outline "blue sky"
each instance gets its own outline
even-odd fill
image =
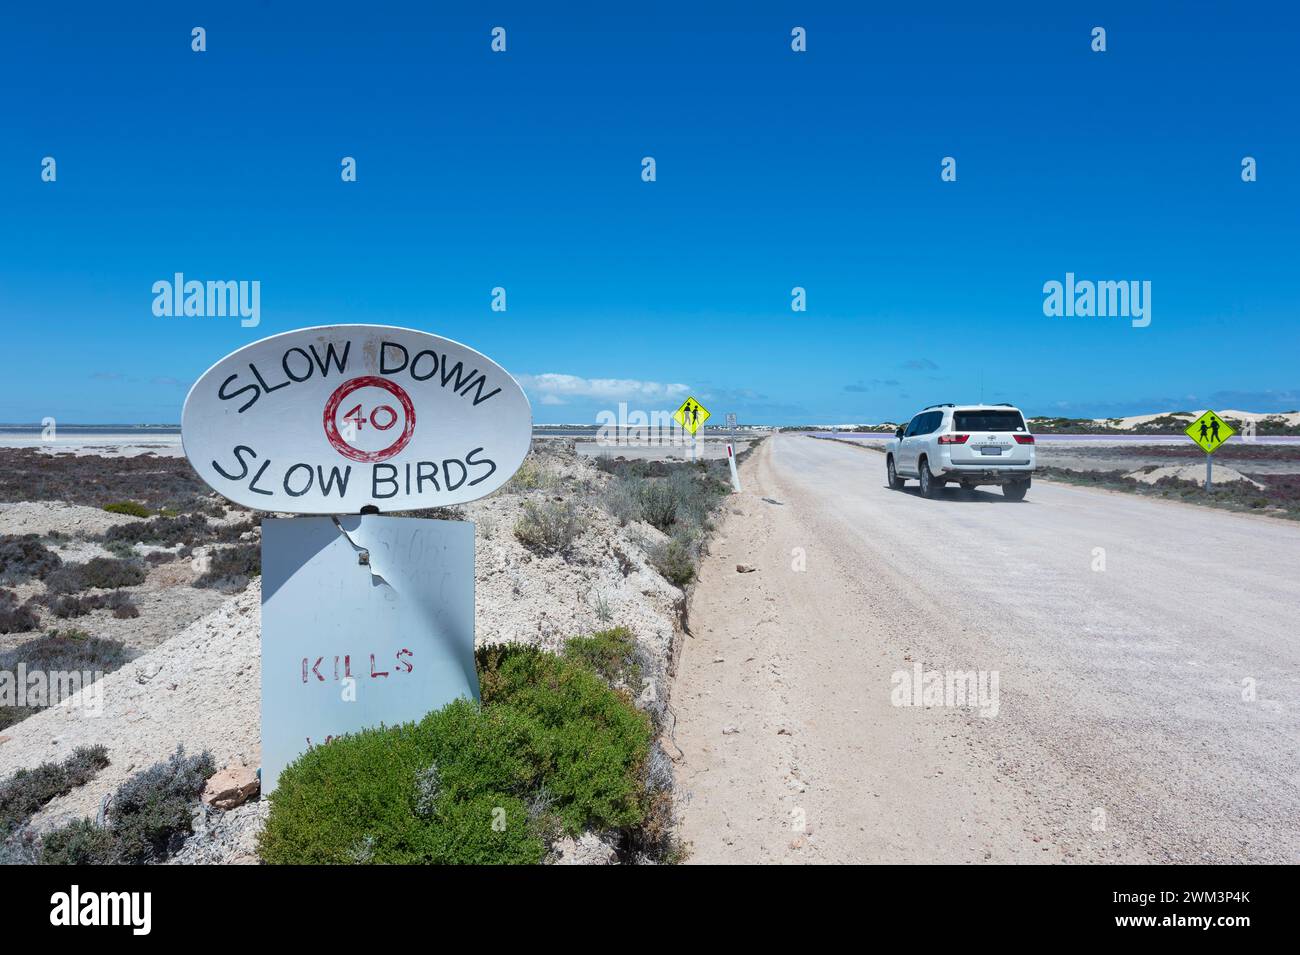
[[[218,357],[254,339],[304,325],[362,321],[417,327],[461,341],[491,356],[527,384],[537,422],[593,421],[601,408],[672,408],[687,389],[714,412],[766,423],[897,420],[931,401],[1009,400],[1034,413],[1097,415],[1209,406],[1265,411],[1299,407],[1300,126],[1295,122],[1300,16],[1280,4],[924,4],[907,13],[848,4],[618,5],[628,12],[502,4],[446,10],[435,4],[12,4],[0,16],[0,314],[6,342],[0,421],[177,422],[187,386]],[[180,271],[190,278],[260,280],[261,325],[243,329],[236,318],[156,318],[151,285]],[[1043,282],[1077,277],[1152,282],[1152,321],[1043,316]],[[491,27],[507,28],[507,53],[490,52]],[[191,27],[206,27],[208,52],[190,51]],[[1241,182],[1242,156],[1257,158],[1258,182]],[[808,52],[790,51],[792,27],[807,28]],[[957,158],[957,182],[940,181],[941,157]],[[356,157],[358,181],[340,181],[341,157]],[[658,181],[641,182],[641,157],[656,157]],[[1090,51],[1090,30],[1107,28],[1107,53]],[[57,182],[40,181],[42,157],[57,159]],[[792,287],[807,289],[807,312],[790,311]],[[508,311],[489,309],[494,286],[506,288]]]

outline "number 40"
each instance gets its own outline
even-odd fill
[[[360,430],[368,419],[371,426],[380,431],[388,430],[396,423],[398,416],[396,411],[391,406],[385,405],[378,406],[371,411],[367,419],[362,412],[362,405],[358,404],[343,414],[343,420],[349,423],[348,430]],[[379,417],[382,413],[386,413],[387,419],[384,423],[380,423]]]

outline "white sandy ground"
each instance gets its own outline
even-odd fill
[[[51,803],[32,820],[42,830],[78,816],[95,816],[102,802],[126,777],[171,754],[179,743],[192,753],[208,749],[219,767],[237,763],[256,767],[260,761],[260,590],[258,581],[232,598],[188,586],[197,572],[189,560],[154,567],[144,587],[132,589],[142,617],[111,624],[152,630],[154,618],[168,621],[205,607],[210,611],[167,640],[101,681],[103,708],[99,716],[82,707],[59,707],[39,713],[0,732],[0,778],[45,761],[64,759],[76,746],[100,743],[108,747],[111,764],[87,785]],[[550,451],[537,458],[549,476],[545,487],[521,493],[501,493],[463,507],[465,519],[476,522],[476,643],[527,642],[556,651],[567,637],[617,625],[631,627],[650,666],[649,678],[664,681],[683,595],[648,564],[642,545],[662,536],[647,524],[619,527],[595,498],[609,479],[590,462]],[[534,556],[512,534],[525,500],[543,501],[549,498],[573,498],[588,522],[569,559]],[[213,817],[211,836],[188,843],[180,861],[253,861],[252,850],[266,810],[245,809],[232,819]],[[14,509],[36,533],[54,529],[35,515],[44,511],[57,517],[80,515],[86,531],[93,530],[92,516],[54,504],[34,504]],[[108,622],[97,617],[72,620],[72,625],[99,633]],[[609,847],[574,845],[576,856],[596,860]]]
[[[1161,417],[1172,416],[1183,418],[1189,423],[1195,420],[1208,409],[1202,409],[1184,413],[1170,411],[1129,416],[1115,419],[1099,418],[1093,419],[1095,423],[1107,425],[1124,430],[1132,430],[1141,425]],[[1228,409],[1215,411],[1219,416],[1239,420],[1260,422],[1267,419],[1291,426],[1300,425],[1300,412],[1259,413]]]
[[[693,844],[692,862],[1300,862],[1300,647],[1294,617],[1300,602],[1300,529],[1294,523],[1037,481],[1023,504],[1006,503],[996,490],[930,500],[884,487],[884,456],[833,442],[778,434],[741,467],[745,486],[701,570],[673,693],[683,836]],[[891,675],[918,662],[924,669],[999,670],[999,714],[987,719],[968,709],[894,707]],[[792,570],[795,547],[806,552],[806,571]],[[1092,571],[1097,547],[1105,548],[1106,571]],[[1243,699],[1245,680],[1254,680],[1256,697]],[[755,573],[737,574],[737,563],[753,564]]]
[[[145,435],[124,433],[61,438],[51,441],[43,441],[39,437],[25,436],[0,436],[0,448],[24,448],[35,447],[52,454],[92,455],[110,458],[119,457],[131,457],[151,452],[160,457],[184,457],[184,452],[179,434],[167,435]]]
[[[1169,465],[1159,466],[1149,470],[1140,470],[1132,472],[1128,476],[1140,482],[1154,485],[1161,479],[1167,477],[1201,483],[1205,481],[1207,469],[1203,463],[1187,465]],[[1258,489],[1264,489],[1265,485],[1246,476],[1236,469],[1223,465],[1213,466],[1212,477],[1213,484],[1220,485],[1244,482]]]

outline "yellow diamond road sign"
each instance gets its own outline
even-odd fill
[[[710,413],[694,397],[688,397],[673,415],[674,420],[685,430],[693,436],[698,430],[710,418]]]
[[[1236,432],[1231,427],[1213,411],[1206,411],[1190,425],[1185,429],[1185,433],[1207,453],[1212,454]]]

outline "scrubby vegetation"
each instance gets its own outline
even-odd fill
[[[62,559],[42,543],[37,534],[0,535],[0,583],[15,584],[35,578],[44,579],[62,565]]]
[[[698,547],[688,537],[675,535],[663,541],[652,542],[648,546],[648,557],[652,565],[665,579],[676,586],[684,588],[695,579],[696,567],[699,557]]]
[[[20,603],[14,591],[0,589],[0,634],[20,633],[32,631],[38,627],[39,620],[31,605],[32,601]]]
[[[463,509],[455,506],[435,507],[393,512],[393,516],[402,516],[415,518],[451,521],[461,521],[465,519]]]
[[[134,544],[125,541],[117,540],[106,542],[105,547],[114,557],[122,559],[131,559],[139,556]]]
[[[554,471],[543,461],[539,460],[536,454],[529,454],[502,489],[506,493],[524,493],[536,490],[544,490],[555,486],[557,480]]]
[[[46,762],[31,770],[21,769],[0,784],[0,841],[4,840],[25,825],[37,811],[53,799],[66,794],[87,782],[109,763],[106,749],[102,746],[80,747],[61,763]]]
[[[82,819],[50,832],[41,839],[39,861],[44,864],[62,865],[108,864],[145,864],[162,862],[177,851],[191,833],[195,802],[202,791],[206,779],[216,771],[209,753],[186,757],[181,747],[170,758],[134,775],[120,786],[109,802],[105,825]]]
[[[601,458],[597,466],[613,475],[603,499],[607,510],[622,523],[647,522],[665,534],[677,528],[706,531],[711,529],[710,514],[717,505],[731,491],[725,462],[672,463],[625,460],[608,461]]]
[[[27,641],[12,649],[0,653],[0,671],[16,672],[20,663],[24,665],[27,672],[41,671],[46,673],[75,671],[106,674],[117,669],[130,660],[132,656],[123,643],[115,640],[92,637],[79,630],[54,631]],[[0,729],[18,722],[39,711],[36,707],[0,706]]]
[[[152,509],[174,508],[178,510],[213,509],[215,505],[205,484],[183,457],[160,457],[151,453],[114,458],[112,481],[105,481],[97,472],[97,459],[69,454],[49,454],[38,448],[0,448],[0,501],[61,501],[101,508],[125,500],[139,502]]]
[[[245,543],[230,547],[215,549],[210,556],[207,570],[194,582],[194,587],[215,589],[227,593],[235,593],[244,590],[252,578],[260,576],[260,545]]]
[[[54,615],[61,618],[79,617],[99,609],[107,609],[112,611],[114,617],[120,619],[131,619],[139,617],[139,610],[127,592],[118,590],[111,593],[85,596],[63,595],[57,597],[49,604]]]
[[[646,522],[668,537],[644,543],[651,563],[666,580],[682,588],[693,582],[704,541],[713,529],[712,514],[731,491],[726,461],[671,463],[655,461],[599,459],[598,466],[614,476],[601,498],[605,509],[623,525]]]
[[[132,544],[142,543],[166,547],[181,545],[192,546],[211,543],[231,543],[239,541],[244,534],[254,529],[256,525],[251,520],[225,524],[213,524],[202,513],[188,513],[176,516],[162,515],[143,522],[134,522],[109,529],[103,537],[107,546],[117,541]]]
[[[529,549],[544,555],[567,555],[586,526],[574,502],[565,500],[541,502],[526,501],[523,506],[524,513],[515,524],[514,531],[516,538]]]
[[[68,564],[49,574],[45,579],[47,591],[52,594],[76,594],[91,588],[112,589],[138,585],[144,582],[146,575],[145,567],[138,561],[129,559],[96,557],[79,564]]]
[[[491,646],[478,651],[482,703],[459,700],[413,723],[352,734],[306,752],[280,776],[259,850],[264,860],[277,863],[538,863],[557,834],[596,830],[621,832],[627,845],[651,846],[638,830],[657,812],[662,790],[650,787],[652,720],[634,707],[629,686],[640,682],[631,633],[621,629],[587,637],[561,658],[527,645]]]

